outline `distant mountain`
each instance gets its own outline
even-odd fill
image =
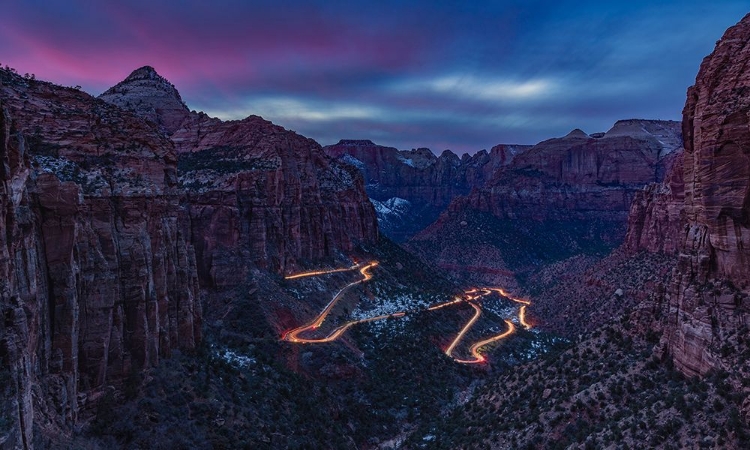
[[[341,140],[338,144],[324,147],[326,154],[356,167],[362,172],[369,197],[375,201],[379,224],[383,233],[398,242],[403,242],[434,221],[455,197],[468,194],[472,188],[480,186],[490,179],[498,169],[508,164],[519,154],[531,147],[523,145],[497,145],[488,152],[483,150],[473,155],[464,154],[461,158],[447,149],[439,156],[435,156],[429,149],[423,148],[406,151],[400,151],[394,148],[377,145],[368,140]],[[399,202],[399,210],[394,214],[394,209],[384,206],[389,203]]]
[[[513,278],[528,273],[543,264],[582,252],[604,252],[619,245],[624,240],[631,201],[644,185],[662,180],[673,155],[681,151],[681,127],[679,121],[623,120],[616,123],[608,132],[590,135],[576,129],[564,137],[544,141],[516,156],[509,165],[495,171],[488,181],[465,196],[455,199],[438,220],[409,241],[409,247],[430,261],[453,272],[455,276],[475,281],[513,283]]]

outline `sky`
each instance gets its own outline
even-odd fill
[[[618,119],[639,118],[680,120],[687,87],[693,84],[702,58],[710,53],[723,32],[750,11],[750,1],[665,0],[557,1],[513,0],[502,1],[388,0],[373,1],[121,0],[15,0],[3,6],[0,21],[0,64],[59,84],[77,86],[96,96],[140,66],[150,65],[175,85],[190,108],[224,119],[238,119],[254,113],[327,145],[342,139],[365,139],[402,149],[428,147],[438,154],[445,149],[471,153],[502,143],[532,144],[579,128],[589,133],[605,131]]]

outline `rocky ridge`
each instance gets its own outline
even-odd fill
[[[455,197],[468,194],[472,188],[483,185],[498,169],[511,163],[515,157],[531,147],[526,145],[497,145],[489,151],[482,150],[473,155],[464,154],[461,158],[447,149],[438,157],[428,149],[421,148],[408,151],[377,145],[369,140],[342,140],[338,143],[324,148],[327,155],[356,167],[362,172],[369,197],[381,204],[398,203],[401,209],[395,214],[389,214],[389,208],[385,207],[377,209],[379,222],[388,236],[399,242],[404,241],[434,221]],[[408,208],[408,214],[404,214],[404,208]]]
[[[466,196],[455,199],[437,221],[411,239],[408,246],[426,259],[449,270],[456,277],[478,282],[514,283],[513,278],[533,272],[543,264],[567,258],[579,253],[606,253],[620,244],[625,235],[631,201],[647,183],[661,181],[676,155],[681,152],[679,122],[642,120],[619,120],[607,133],[598,133],[590,136],[577,129],[563,137],[547,140],[516,156],[509,165],[497,171],[482,187],[474,189]],[[491,258],[479,257],[490,253],[500,256]]]
[[[253,115],[242,120],[224,121],[187,110],[176,90],[149,66],[135,71],[122,82],[101,96],[105,101],[122,106],[157,124],[163,124],[178,153],[179,182],[186,193],[201,280],[204,286],[231,287],[246,281],[250,270],[256,267],[282,273],[323,258],[330,260],[349,252],[360,243],[374,243],[378,234],[375,212],[364,191],[362,179],[355,169],[326,157],[320,144]]]
[[[483,187],[472,192],[463,202],[469,207],[490,212],[498,218],[525,218],[540,220],[561,218],[600,219],[625,222],[633,195],[646,183],[661,181],[665,173],[665,157],[681,148],[679,123],[670,121],[634,120],[620,120],[607,133],[590,136],[576,129],[564,137],[544,141],[516,157],[506,170],[498,171]],[[619,240],[624,234],[624,226],[619,226],[622,231]]]

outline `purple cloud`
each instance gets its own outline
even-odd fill
[[[503,142],[533,143],[578,127],[590,131],[606,130],[616,119],[633,117],[679,119],[687,85],[692,84],[698,65],[724,31],[748,11],[741,0],[709,5],[697,0],[654,2],[632,0],[613,2],[547,1],[427,2],[291,1],[282,3],[266,1],[104,1],[100,2],[33,0],[7,5],[0,20],[0,63],[65,85],[80,85],[96,95],[142,65],[151,65],[176,85],[190,107],[231,119],[255,113],[328,144],[341,138],[364,138],[402,148],[427,146],[438,152],[445,148],[473,152]]]

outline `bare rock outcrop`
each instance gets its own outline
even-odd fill
[[[728,29],[713,51],[702,63],[694,85],[689,89],[683,115],[683,125],[685,149],[684,166],[686,227],[673,284],[669,294],[669,322],[663,340],[677,368],[687,374],[703,374],[713,369],[730,368],[725,349],[743,338],[750,323],[750,184],[750,72],[746,69],[750,58],[750,14],[736,25]]]
[[[164,132],[169,135],[173,134],[190,116],[190,112],[174,85],[158,74],[152,66],[144,66],[134,71],[124,80],[101,94],[99,98],[109,103],[114,104],[125,110],[132,110],[138,115],[155,124]]]
[[[677,254],[684,240],[685,220],[683,166],[683,151],[678,151],[669,156],[671,160],[668,164],[667,174],[663,182],[650,184],[635,194],[628,217],[628,229],[623,246],[630,255],[641,251],[653,253]]]
[[[399,203],[401,210],[396,218],[387,207],[377,208],[378,220],[384,232],[398,242],[405,241],[434,221],[453,199],[461,195],[467,195],[472,188],[481,186],[490,179],[497,170],[509,164],[518,155],[532,147],[527,145],[497,145],[489,151],[482,150],[473,155],[464,154],[461,158],[447,149],[438,157],[428,149],[422,148],[405,151],[378,145],[369,140],[342,140],[336,144],[324,147],[327,155],[356,167],[362,172],[369,197],[376,201],[376,206],[392,203]]]
[[[130,376],[152,366],[176,349],[193,349],[201,338],[196,261],[185,223],[176,181],[176,157],[172,143],[141,119],[79,91],[20,77],[9,71],[0,71],[0,156],[3,162],[0,172],[0,224],[0,311],[5,319],[0,326],[0,352],[3,379],[11,379],[2,407],[12,424],[0,439],[8,447],[33,448],[33,439],[51,431],[57,440],[69,433],[77,418],[113,387],[117,389]]]

